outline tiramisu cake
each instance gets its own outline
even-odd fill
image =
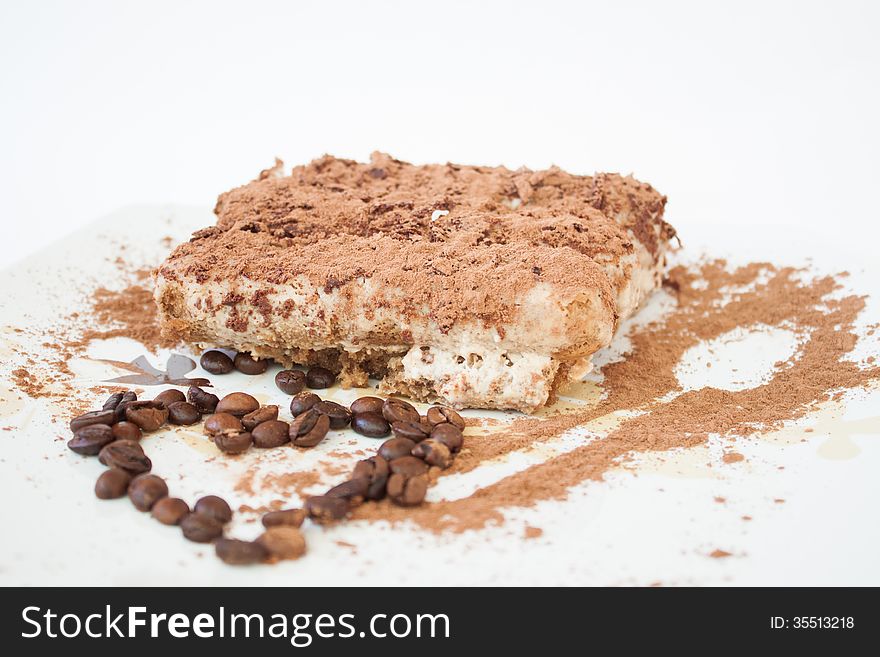
[[[195,345],[227,347],[286,364],[319,365],[339,372],[342,385],[363,386],[370,377],[380,378],[382,391],[458,407],[515,409],[529,413],[548,403],[565,383],[588,372],[592,353],[608,345],[616,328],[660,283],[673,229],[662,218],[666,199],[647,184],[617,174],[573,175],[556,168],[538,171],[447,164],[416,166],[376,153],[368,164],[326,156],[284,174],[280,162],[250,183],[221,195],[215,209],[217,224],[196,232],[190,241],[178,247],[156,273],[156,296],[165,332]]]

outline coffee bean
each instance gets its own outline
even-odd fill
[[[465,422],[461,415],[451,408],[443,406],[435,406],[428,409],[426,416],[427,420],[432,426],[447,422],[463,431],[465,427]]]
[[[127,408],[130,403],[137,401],[137,394],[132,391],[126,391],[123,395],[119,404],[115,408],[115,422],[125,421],[125,413]]]
[[[306,553],[306,541],[299,529],[289,526],[281,526],[268,529],[255,540],[264,548],[272,560],[298,559]]]
[[[377,397],[365,396],[357,399],[351,403],[349,408],[353,414],[358,414],[371,412],[381,414],[383,405],[385,400]]]
[[[73,437],[68,443],[69,449],[81,455],[88,456],[94,456],[98,454],[103,447],[115,440],[111,427],[103,424],[94,424],[85,426],[77,430]]]
[[[316,366],[308,369],[306,376],[306,383],[309,388],[316,389],[323,389],[330,388],[336,382],[336,375],[331,371],[325,368]]]
[[[395,473],[389,477],[387,485],[387,492],[388,496],[392,501],[401,506],[415,506],[421,503],[424,499],[426,495],[428,484],[428,480],[426,475],[420,475],[412,477],[407,477],[401,474]]]
[[[431,433],[431,438],[439,441],[446,445],[452,453],[457,453],[461,448],[463,444],[463,436],[462,431],[455,426],[449,423],[435,425]]]
[[[320,413],[314,409],[310,409],[296,417],[289,427],[289,436],[294,445],[300,447],[313,447],[322,441],[329,430],[330,424],[329,416]]]
[[[306,514],[303,509],[288,509],[269,512],[262,516],[262,523],[265,527],[290,526],[298,528],[303,524]]]
[[[406,477],[412,477],[427,473],[428,469],[428,465],[421,459],[411,455],[406,455],[389,461],[389,468],[393,474],[400,474]]]
[[[407,438],[417,443],[429,437],[431,430],[431,426],[425,423],[419,422],[400,421],[393,424],[391,428],[393,433],[397,437]]]
[[[180,520],[179,524],[183,533],[184,537],[191,541],[201,543],[208,543],[222,536],[223,530],[222,524],[218,522],[213,518],[204,514],[194,513],[190,513]]]
[[[299,393],[304,389],[306,382],[306,376],[304,372],[297,370],[280,370],[275,377],[275,385],[283,392],[290,395],[295,395]]]
[[[226,374],[232,371],[233,367],[233,361],[226,353],[216,350],[210,350],[203,353],[200,359],[200,365],[206,371],[212,374],[219,375]]]
[[[215,445],[223,452],[227,454],[241,454],[248,450],[253,444],[253,438],[251,432],[242,432],[240,433],[218,433],[214,438]]]
[[[103,447],[99,453],[98,459],[102,464],[124,470],[132,475],[150,471],[152,466],[151,460],[145,455],[139,443],[128,440],[116,440]]]
[[[118,392],[113,394],[107,399],[102,407],[103,410],[114,410],[122,400],[123,394],[122,392]]]
[[[387,461],[382,457],[378,455],[358,462],[353,471],[352,479],[367,478],[369,483],[366,495],[366,499],[376,500],[384,497],[387,480],[390,473]]]
[[[225,563],[232,565],[248,565],[261,562],[269,556],[267,549],[260,543],[227,538],[219,538],[215,544],[215,551],[217,556]]]
[[[349,508],[348,502],[344,499],[325,496],[312,496],[305,501],[305,511],[313,521],[320,524],[324,524],[343,519],[347,515]]]
[[[167,408],[171,403],[186,401],[186,397],[183,392],[176,389],[168,389],[158,394],[153,400],[154,402],[158,403]]]
[[[380,413],[370,411],[355,414],[351,420],[352,429],[356,432],[364,436],[378,438],[386,436],[390,433],[390,425]]]
[[[353,414],[351,421],[352,428],[355,432],[368,437],[379,438],[387,436],[391,433],[391,426],[380,412],[369,411]]]
[[[244,428],[240,420],[236,417],[228,413],[214,413],[206,418],[204,424],[204,429],[206,433],[215,437],[222,434],[238,434],[243,432]]]
[[[196,407],[202,414],[214,412],[220,399],[216,395],[207,392],[196,386],[191,386],[188,391],[187,396],[188,401],[196,406]]]
[[[251,432],[254,446],[260,448],[271,448],[278,447],[287,443],[290,441],[289,428],[288,423],[277,420],[270,420],[257,425]]]
[[[158,430],[168,419],[168,412],[166,408],[159,403],[152,401],[136,401],[129,404],[125,411],[125,416],[126,420],[135,424],[145,432],[150,432]]]
[[[95,488],[95,494],[100,499],[114,499],[123,497],[126,493],[131,477],[129,473],[123,470],[116,468],[112,468],[103,472],[96,481]]]
[[[197,423],[201,418],[201,414],[198,410],[195,405],[185,401],[179,401],[170,404],[167,408],[170,423],[177,425],[191,425]]]
[[[246,430],[251,431],[261,423],[273,420],[277,420],[280,408],[276,405],[267,405],[243,416],[240,421]]]
[[[240,392],[234,392],[223,397],[218,403],[214,412],[220,413],[224,412],[229,413],[239,418],[260,408],[259,402],[252,396],[246,393]]]
[[[426,464],[444,469],[448,468],[453,463],[453,457],[450,449],[443,443],[435,439],[427,439],[417,444],[412,451],[412,455],[425,461]]]
[[[329,497],[336,497],[348,500],[352,506],[362,503],[367,494],[370,482],[369,477],[360,477],[346,481],[328,490],[325,495]]]
[[[315,404],[312,408],[323,414],[327,415],[330,421],[330,428],[334,430],[338,430],[346,427],[349,423],[351,419],[351,414],[349,410],[336,402],[324,400]]]
[[[113,425],[112,430],[114,439],[121,440],[128,440],[139,441],[142,437],[142,430],[135,424],[124,420]]]
[[[393,398],[388,398],[383,404],[382,413],[386,420],[392,425],[396,422],[401,422],[406,421],[418,423],[421,418],[417,410],[409,403],[399,399]]]
[[[311,392],[306,391],[296,394],[291,401],[290,406],[291,414],[295,417],[310,409],[321,400],[319,396]]]
[[[248,375],[258,375],[264,373],[268,368],[269,364],[269,360],[259,360],[244,352],[239,352],[235,357],[234,362],[234,366],[238,371]]]
[[[218,496],[213,495],[209,495],[199,499],[194,505],[193,510],[195,514],[205,515],[210,517],[222,524],[229,522],[232,517],[232,511],[227,502]]]
[[[70,431],[75,432],[84,427],[97,424],[102,425],[112,425],[115,420],[115,414],[113,410],[90,411],[77,417],[70,421]]]
[[[383,443],[378,450],[378,455],[389,461],[391,461],[397,458],[410,455],[416,443],[408,438],[391,438]]]
[[[141,511],[149,511],[158,500],[168,496],[168,489],[167,485],[163,479],[153,474],[143,474],[134,478],[129,485],[128,490],[129,497],[135,507]]]
[[[155,502],[151,510],[152,516],[161,523],[167,525],[178,525],[182,519],[190,513],[189,507],[185,501],[179,498],[164,497]]]

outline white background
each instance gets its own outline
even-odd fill
[[[4,245],[0,266],[7,265],[97,217],[136,202],[179,203],[210,207],[219,192],[249,180],[278,154],[290,165],[327,153],[363,159],[375,148],[415,162],[439,161],[543,167],[552,163],[582,173],[604,170],[632,172],[670,196],[668,215],[686,240],[770,227],[817,245],[867,245],[866,235],[852,240],[852,230],[867,231],[876,241],[880,132],[878,2],[675,2],[530,3],[384,2],[8,2],[0,7],[0,172]]]

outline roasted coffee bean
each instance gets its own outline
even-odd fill
[[[223,537],[217,540],[215,544],[215,551],[217,556],[225,563],[232,565],[247,565],[261,562],[269,556],[267,549],[260,543],[228,538]]]
[[[214,413],[206,418],[204,424],[204,432],[215,437],[222,434],[238,434],[243,432],[244,428],[241,421],[236,417],[228,413]]]
[[[279,409],[278,405],[268,405],[247,414],[241,418],[241,422],[245,429],[252,431],[255,427],[261,423],[278,419]]]
[[[131,480],[131,475],[126,471],[116,468],[112,468],[103,472],[96,481],[95,488],[95,494],[100,499],[116,499],[124,496]]]
[[[269,366],[269,360],[260,360],[253,358],[250,354],[243,352],[239,352],[235,357],[234,362],[234,366],[238,371],[248,375],[258,375],[266,372]]]
[[[383,443],[378,450],[378,455],[389,461],[404,456],[410,455],[416,443],[410,439],[406,438],[391,438]]]
[[[421,418],[417,410],[409,403],[399,399],[393,398],[388,398],[383,404],[382,413],[386,420],[392,425],[397,422],[409,421],[410,422],[418,423]]]
[[[203,353],[200,359],[200,364],[203,369],[211,374],[220,375],[230,373],[233,369],[233,360],[225,353],[218,350],[210,350]]]
[[[363,460],[357,463],[352,474],[352,479],[367,478],[369,483],[366,495],[366,499],[376,500],[384,497],[386,484],[390,472],[387,461],[379,455]]]
[[[301,392],[305,387],[306,381],[306,377],[305,373],[299,370],[280,370],[275,377],[275,384],[284,394],[295,395]]]
[[[266,550],[271,560],[298,559],[306,553],[306,541],[299,529],[289,526],[280,526],[267,529],[256,541]]]
[[[427,420],[432,426],[447,422],[463,431],[465,427],[465,422],[461,415],[451,408],[443,406],[435,406],[428,409],[426,416]]]
[[[389,498],[395,503],[401,506],[415,506],[421,503],[424,499],[426,495],[428,484],[428,479],[426,475],[420,475],[412,477],[407,477],[401,474],[395,473],[389,477],[387,485],[387,493]]]
[[[368,411],[353,415],[351,421],[352,429],[356,432],[364,436],[378,438],[387,436],[390,432],[391,428],[389,424],[381,414],[376,412]]]
[[[223,525],[211,517],[203,514],[195,513],[190,513],[181,519],[179,523],[184,537],[191,541],[201,543],[209,543],[223,535]]]
[[[322,441],[328,432],[330,425],[330,421],[328,416],[320,413],[314,409],[310,409],[296,417],[289,427],[289,433],[290,439],[295,446],[300,447],[313,447]]]
[[[102,407],[103,410],[114,410],[122,400],[123,394],[122,392],[118,392],[113,394],[107,399]]]
[[[258,424],[251,432],[254,446],[260,448],[271,448],[278,447],[287,443],[290,441],[289,428],[288,423],[277,420],[271,420]]]
[[[344,499],[325,496],[314,496],[307,499],[305,505],[305,511],[313,521],[322,524],[328,523],[343,519],[349,511],[349,503]]]
[[[262,516],[262,523],[265,527],[288,526],[299,528],[303,523],[307,513],[302,509],[288,509],[269,512]]]
[[[227,502],[218,496],[213,495],[209,495],[199,499],[195,504],[193,508],[194,513],[208,516],[220,523],[224,524],[230,521],[232,517],[232,511]]]
[[[351,403],[349,408],[353,414],[358,414],[371,412],[381,414],[383,405],[385,400],[377,397],[365,396],[357,399]]]
[[[129,485],[128,490],[129,497],[135,507],[141,511],[149,511],[158,500],[168,496],[168,489],[167,485],[163,479],[153,474],[143,474],[134,478]]]
[[[112,425],[115,420],[115,414],[113,409],[106,409],[108,410],[93,411],[83,414],[70,421],[70,431],[75,432],[84,427],[97,424],[102,425]]]
[[[139,441],[143,435],[140,427],[133,423],[125,421],[121,421],[113,425],[112,430],[114,439],[121,440],[128,440]]]
[[[98,454],[103,447],[115,440],[111,427],[103,424],[94,424],[85,426],[77,430],[73,437],[68,443],[68,447],[76,453],[86,456],[94,456]]]
[[[152,516],[161,523],[167,525],[178,525],[182,519],[190,513],[189,505],[183,500],[179,498],[164,497],[156,501],[152,507],[151,512]]]
[[[397,437],[407,438],[417,443],[429,437],[431,430],[431,426],[425,423],[417,422],[402,421],[400,422],[395,422],[391,427],[393,434]]]
[[[311,392],[306,391],[296,394],[291,401],[290,406],[291,414],[295,417],[310,409],[321,400],[319,396]]]
[[[99,453],[99,460],[102,464],[124,470],[132,475],[150,471],[152,466],[151,460],[145,455],[139,443],[128,440],[116,440],[103,447]]]
[[[239,418],[252,412],[260,408],[259,402],[252,396],[246,393],[240,392],[234,392],[223,397],[218,403],[215,409],[215,413],[229,413]]]
[[[335,402],[326,400],[315,404],[312,408],[323,414],[327,415],[330,421],[330,429],[337,430],[345,428],[351,420],[351,413],[347,408]]]
[[[356,505],[362,503],[367,494],[370,482],[369,477],[362,477],[346,481],[328,490],[325,495],[329,497],[336,497],[348,500],[351,505]]]
[[[214,412],[220,399],[216,395],[207,392],[196,386],[191,386],[188,391],[187,396],[188,401],[196,406],[201,413],[210,413]]]
[[[336,375],[331,371],[325,368],[316,366],[309,368],[306,374],[306,383],[309,388],[316,389],[324,389],[332,387],[336,380]]]
[[[115,421],[120,422],[125,420],[125,413],[127,408],[130,403],[137,401],[137,394],[132,391],[126,391],[123,396],[119,404],[115,408]]]
[[[253,444],[253,438],[251,432],[241,432],[239,433],[218,433],[214,438],[215,445],[223,452],[229,454],[241,454],[248,450]]]
[[[150,432],[158,430],[168,419],[168,410],[161,403],[152,401],[136,401],[129,404],[125,411],[125,416],[126,420],[135,424],[145,432]]]
[[[389,461],[389,468],[393,474],[400,474],[406,477],[412,477],[427,473],[428,469],[428,465],[421,459],[411,455],[406,455]]]
[[[463,436],[462,431],[455,426],[449,423],[443,423],[435,426],[431,433],[431,438],[439,441],[446,445],[452,453],[457,453],[461,448],[463,444]]]
[[[174,389],[169,389],[160,393],[154,397],[153,401],[167,408],[171,403],[186,401],[186,396],[180,390]]]
[[[435,439],[428,439],[419,443],[413,448],[412,455],[425,461],[428,465],[446,469],[453,463],[453,457],[451,451],[445,444]]]
[[[185,401],[180,401],[169,404],[167,408],[169,417],[169,423],[177,425],[191,425],[197,423],[201,418],[201,414],[198,410],[195,405]]]

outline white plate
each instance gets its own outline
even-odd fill
[[[737,448],[748,460],[720,468],[721,444],[680,452],[664,463],[646,456],[635,470],[611,472],[606,481],[578,485],[566,501],[543,502],[530,509],[508,509],[504,525],[458,534],[436,535],[413,527],[351,522],[330,528],[306,527],[309,554],[299,561],[240,569],[220,563],[209,548],[184,541],[176,528],[164,527],[134,509],[126,499],[109,502],[95,499],[92,485],[103,467],[66,449],[66,418],[49,401],[24,397],[9,384],[0,406],[0,457],[0,502],[3,536],[0,546],[1,584],[128,585],[565,584],[880,584],[880,527],[876,521],[880,459],[880,396],[876,389],[847,397],[839,418],[824,425],[829,433],[800,434],[797,424],[771,440],[741,441]],[[113,214],[0,275],[2,377],[7,379],[23,353],[40,352],[44,331],[69,312],[83,306],[84,296],[98,284],[121,287],[117,255],[131,266],[157,263],[168,249],[167,234],[175,243],[213,220],[207,209],[135,207]],[[347,460],[336,452],[375,449],[377,442],[348,433],[333,435],[307,455],[293,450],[252,451],[242,460],[223,459],[198,431],[179,429],[148,436],[143,442],[157,472],[167,478],[173,493],[191,500],[206,492],[222,495],[234,505],[258,506],[279,497],[272,489],[252,494],[234,489],[244,469],[258,462],[261,473],[316,470]],[[768,337],[740,336],[717,350],[715,368],[681,368],[681,381],[688,386],[725,383],[725,359],[737,360],[739,378],[754,381],[790,346],[784,333]],[[429,499],[457,497],[588,439],[577,430],[541,448],[512,454],[465,475],[449,477],[431,490]],[[271,371],[260,378],[233,374],[221,380],[224,391],[246,389],[284,408],[287,397],[274,388]],[[91,345],[89,357],[130,361],[145,350],[132,340],[119,339]],[[126,372],[88,360],[70,362],[82,389]],[[824,251],[818,269],[831,272],[853,266],[846,254]],[[247,539],[260,531],[254,515],[239,514],[232,532]],[[878,294],[876,279],[856,270],[848,283],[857,291]],[[725,236],[724,250],[756,254],[735,236]],[[860,324],[878,320],[877,304],[872,299]],[[354,398],[358,392],[333,390],[329,396],[342,402]],[[523,539],[526,524],[544,530],[539,538]],[[639,320],[663,309],[659,295]],[[330,472],[310,492],[341,479]],[[147,355],[161,369],[170,353]],[[734,554],[721,560],[707,556],[717,548]],[[860,350],[877,351],[877,339],[860,343]],[[803,248],[785,263],[800,262],[811,249]],[[30,334],[17,333],[14,327],[28,327]]]

